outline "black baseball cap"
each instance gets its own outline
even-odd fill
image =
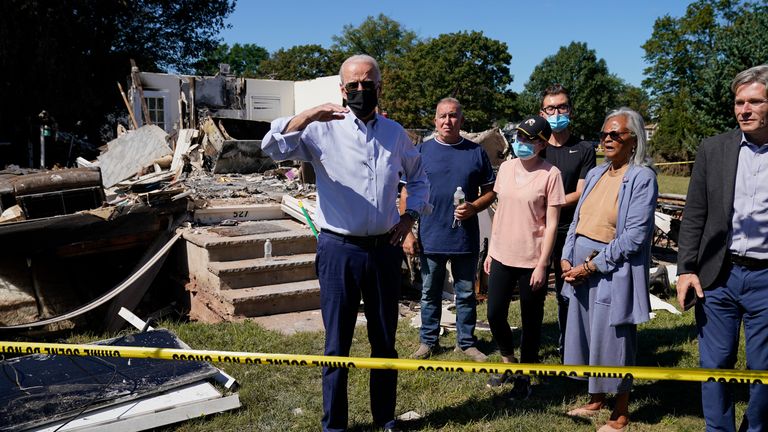
[[[530,139],[537,137],[543,139],[544,141],[548,141],[552,132],[551,128],[547,120],[540,116],[531,116],[526,118],[517,126],[516,130],[525,134]]]

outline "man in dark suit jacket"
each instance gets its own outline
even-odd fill
[[[704,368],[733,368],[737,358],[740,327],[743,321],[745,330],[747,369],[768,370],[768,112],[768,64],[743,71],[736,76],[731,85],[734,96],[734,112],[739,125],[738,129],[704,140],[699,147],[689,187],[679,239],[677,295],[680,304],[683,308],[687,298],[696,300],[696,319],[699,336],[700,366]],[[736,431],[732,385],[709,382],[702,384],[702,404],[708,431]],[[768,430],[768,385],[752,384],[750,388],[750,401],[739,430],[750,431]]]

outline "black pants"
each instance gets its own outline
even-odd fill
[[[492,258],[488,286],[488,319],[492,333],[503,356],[514,356],[514,350],[513,335],[508,320],[509,305],[515,292],[519,292],[520,300],[521,323],[520,362],[525,363],[535,363],[539,361],[538,355],[541,339],[544,303],[547,289],[544,285],[534,292],[530,285],[530,278],[534,269],[505,266]]]

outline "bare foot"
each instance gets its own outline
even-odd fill
[[[609,419],[605,424],[616,430],[625,430],[629,422],[628,415],[626,414],[621,414],[613,413]]]
[[[570,416],[584,417],[588,417],[593,416],[598,414],[603,407],[603,402],[592,402],[585,405],[571,410],[566,413]]]

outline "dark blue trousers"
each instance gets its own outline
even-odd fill
[[[699,336],[700,364],[702,368],[733,368],[737,359],[740,327],[743,320],[746,346],[746,359],[747,369],[768,370],[768,269],[752,271],[734,264],[730,271],[714,284],[713,289],[706,291],[704,301],[700,301],[696,306],[696,318]],[[713,383],[702,383],[702,402],[707,431],[735,431],[735,420],[733,390],[733,384]],[[750,388],[750,401],[741,424],[740,431],[761,431],[768,430],[768,385],[752,384]]]
[[[361,295],[363,300],[372,357],[387,358],[397,358],[395,339],[399,313],[398,304],[400,285],[401,248],[385,244],[370,246],[354,244],[339,236],[323,232],[318,239],[316,266],[321,289],[321,310],[326,332],[325,355],[334,356],[349,356]],[[348,369],[326,367],[322,372],[324,415],[322,421],[323,431],[345,431],[348,423]],[[370,370],[370,401],[373,420],[378,426],[389,427],[394,426],[397,378],[397,370]]]

